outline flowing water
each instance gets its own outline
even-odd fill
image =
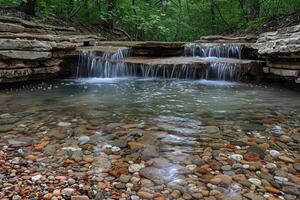
[[[193,64],[174,64],[173,66],[165,65],[156,65],[132,64],[124,62],[124,58],[129,57],[130,55],[130,49],[120,49],[116,52],[104,53],[99,55],[95,52],[91,51],[82,51],[79,60],[78,66],[75,73],[77,78],[82,77],[115,78],[113,77],[134,77],[155,78],[159,77],[164,78],[198,79],[217,80],[224,80],[237,81],[240,76],[242,66],[239,64],[235,64],[229,63],[230,59],[242,59],[241,46],[239,45],[219,45],[207,47],[202,47],[196,44],[192,43],[186,45],[184,51],[186,57],[198,57],[205,58],[209,63],[206,67],[202,68]],[[224,62],[221,63],[217,62],[219,58],[228,59],[228,63]]]
[[[141,182],[135,182],[134,177],[147,177],[152,185],[159,186],[165,181],[163,188],[172,191],[172,184],[187,179],[190,183],[182,186],[186,189],[193,187],[192,194],[200,192],[196,186],[203,177],[195,169],[206,156],[201,156],[207,145],[217,144],[219,148],[238,140],[253,139],[264,140],[272,135],[272,130],[277,127],[289,133],[299,129],[300,119],[300,93],[277,87],[260,86],[233,82],[200,80],[120,78],[85,78],[81,79],[66,80],[30,85],[0,91],[0,155],[2,162],[0,167],[1,183],[5,183],[0,188],[0,197],[9,197],[17,191],[14,185],[22,185],[30,189],[20,190],[17,194],[25,198],[29,197],[39,199],[48,192],[52,193],[55,188],[73,187],[81,194],[87,194],[92,198],[102,195],[107,199],[121,199],[120,194],[125,192],[127,186],[118,185],[128,173],[130,180],[140,187]],[[225,185],[223,192],[233,195],[241,191],[241,185]],[[247,170],[226,171],[226,173],[246,173]],[[222,149],[222,154],[227,155],[233,149]],[[299,148],[298,143],[289,143],[290,148]],[[220,166],[226,165],[230,162],[218,160]],[[154,167],[146,167],[154,157]],[[33,178],[44,178],[33,183]],[[137,193],[129,191],[129,196]],[[88,187],[85,191],[81,185]]]

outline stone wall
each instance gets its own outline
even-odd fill
[[[259,56],[267,61],[266,65],[264,68],[264,73],[270,78],[274,79],[279,78],[287,80],[298,83],[300,83],[300,25],[295,25],[297,26],[288,27],[280,29],[275,32],[268,32],[260,35],[256,43],[251,46],[258,51]]]
[[[79,35],[74,28],[68,27],[58,27],[47,25],[38,25],[38,24],[13,17],[6,17],[2,16],[0,19],[0,83],[5,83],[23,81],[31,79],[36,79],[55,76],[59,74],[61,70],[61,64],[64,60],[73,56],[77,59],[78,55],[77,48],[78,47],[91,43],[99,38],[94,35]]]

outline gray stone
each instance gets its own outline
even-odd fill
[[[24,32],[25,28],[23,26],[9,23],[6,23],[0,22],[0,32],[4,32],[19,33]]]
[[[70,188],[66,188],[62,190],[61,195],[65,198],[70,198],[74,192],[74,189]]]
[[[224,171],[228,171],[232,169],[233,168],[229,165],[225,165],[220,168]]]
[[[166,178],[167,174],[163,169],[159,169],[154,167],[147,167],[145,168],[144,168],[139,171],[140,175],[158,184],[159,184],[163,183],[165,178]]]
[[[250,192],[243,195],[250,200],[263,200],[266,199],[262,196],[256,194],[252,192]]]
[[[7,132],[13,129],[14,127],[14,125],[4,124],[6,125],[0,125],[0,132],[3,132],[1,133],[6,132]]]
[[[129,181],[131,178],[132,177],[128,175],[124,175],[122,174],[119,178],[119,180],[123,183],[125,183],[129,182]]]
[[[158,152],[156,146],[149,146],[147,145],[143,150],[141,156],[142,160],[145,160],[146,161],[150,159],[158,156]]]
[[[11,139],[8,140],[8,144],[13,146],[16,147],[27,146],[31,144],[32,144],[32,138],[23,136],[17,138]]]
[[[300,163],[296,163],[295,165],[294,163],[294,169],[298,171],[299,173],[300,171]]]
[[[298,196],[299,194],[300,196],[300,188],[295,186],[283,186],[281,190],[285,193]]]
[[[0,53],[0,58],[5,59],[13,59],[30,60],[43,60],[50,59],[52,55],[51,52],[43,52],[25,51],[7,50],[1,50]]]
[[[53,48],[52,47],[49,42],[45,41],[31,40],[10,39],[0,39],[0,50],[21,50],[40,51],[49,51]]]

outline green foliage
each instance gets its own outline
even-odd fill
[[[209,35],[213,33],[224,34],[237,30],[245,30],[251,28],[258,27],[265,23],[270,17],[292,12],[299,11],[300,7],[300,0],[288,0],[37,0],[37,14],[44,19],[51,17],[55,17],[65,19],[70,19],[82,22],[94,22],[101,23],[109,28],[116,27],[125,31],[135,39],[140,40],[190,41],[199,39],[202,35]],[[0,5],[19,5],[23,0],[0,0]]]

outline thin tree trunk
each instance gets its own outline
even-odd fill
[[[252,0],[251,3],[250,11],[249,14],[249,18],[250,20],[254,20],[258,18],[260,14],[260,1],[258,0]]]
[[[109,15],[109,19],[108,17],[107,22],[108,29],[113,30],[114,28],[114,23],[112,13],[113,15],[113,11],[115,8],[116,4],[116,0],[108,0],[107,5],[107,11]]]
[[[31,16],[36,16],[36,0],[26,0],[28,1],[23,1],[23,5],[24,13]]]
[[[211,0],[211,31],[214,36],[216,33],[217,24],[216,23],[216,15],[215,8],[215,4],[214,0]]]

